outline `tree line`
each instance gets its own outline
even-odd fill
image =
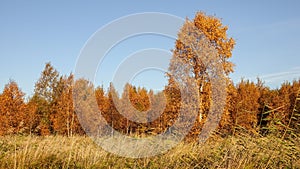
[[[23,134],[47,135],[56,134],[69,136],[74,135],[84,135],[85,133],[78,120],[73,103],[73,89],[74,85],[83,84],[89,84],[88,80],[80,79],[75,81],[73,75],[66,76],[62,76],[54,69],[50,63],[47,63],[41,75],[40,79],[36,82],[33,96],[26,101],[25,96],[15,81],[10,81],[4,88],[0,96],[0,135]],[[268,134],[287,135],[293,136],[300,132],[300,115],[298,110],[300,109],[300,97],[299,93],[300,85],[300,80],[291,82],[284,82],[279,89],[271,89],[264,85],[262,81],[258,79],[256,83],[248,80],[242,80],[235,85],[231,81],[227,87],[227,94],[226,105],[217,131],[223,135],[234,134],[234,132],[242,130],[255,134],[260,134],[264,135]],[[107,90],[99,86],[94,89],[95,98],[99,109],[107,124],[116,130],[125,134],[143,135],[158,134],[167,130],[172,126],[178,115],[181,104],[180,89],[168,84],[162,92],[156,92],[128,84],[127,83],[121,96],[119,96],[112,83],[110,86]],[[209,102],[203,105],[203,120],[200,121],[196,120],[194,126],[189,135],[190,138],[196,136],[201,132],[201,128],[209,111]],[[148,123],[137,123],[120,114],[119,111],[125,111],[128,116],[138,116],[141,111],[146,112],[147,115],[139,118],[151,118],[152,116],[159,117]],[[158,115],[156,114],[162,106],[164,108],[162,114]],[[107,130],[105,125],[102,125],[101,130]],[[100,130],[99,126],[95,126],[95,130]],[[128,98],[132,106],[128,106]],[[90,117],[92,121],[98,118]],[[205,99],[205,103],[210,99]]]

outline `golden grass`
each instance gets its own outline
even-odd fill
[[[300,139],[295,139],[291,141],[283,141],[280,139],[272,136],[254,138],[247,135],[240,135],[223,138],[215,136],[202,145],[189,143],[189,144],[181,143],[175,148],[164,154],[158,156],[140,159],[135,159],[120,157],[106,152],[96,145],[92,140],[87,137],[79,136],[70,137],[56,136],[41,137],[33,136],[10,136],[0,137],[0,168],[238,168],[300,168]]]

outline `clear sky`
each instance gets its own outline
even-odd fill
[[[44,67],[45,63],[50,61],[61,74],[68,74],[74,71],[77,58],[81,49],[90,36],[101,27],[114,20],[126,15],[144,12],[158,12],[169,13],[183,18],[187,17],[192,19],[197,11],[203,11],[210,15],[215,15],[222,19],[223,23],[229,26],[229,35],[236,39],[236,44],[231,61],[236,64],[235,71],[231,76],[234,81],[238,81],[243,77],[247,79],[254,79],[258,76],[263,78],[270,87],[278,87],[282,81],[300,78],[300,56],[299,52],[300,46],[300,2],[296,0],[276,1],[263,1],[259,0],[245,1],[223,1],[209,0],[205,1],[197,0],[188,2],[175,0],[127,1],[63,1],[16,1],[2,0],[0,4],[0,87],[1,91],[9,79],[14,79],[28,96],[33,93],[34,85]],[[156,43],[156,37],[137,37],[128,41],[127,45],[121,45],[110,53],[106,66],[109,67],[119,62],[118,58],[145,47],[158,47],[168,50],[173,48],[175,42],[171,39],[161,39]],[[136,78],[136,82],[141,81],[143,85],[159,89],[163,83],[157,82],[163,80],[163,75],[158,72],[149,72]],[[98,83],[107,86],[110,79],[104,74],[99,73],[96,79]],[[158,77],[154,80],[146,77]]]

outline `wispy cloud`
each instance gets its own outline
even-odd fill
[[[297,19],[289,19],[291,20],[280,21],[266,24],[250,26],[245,27],[238,30],[237,29],[237,33],[242,33],[257,32],[255,33],[262,31],[266,31],[275,33],[280,30],[282,31],[293,30],[297,30],[300,26],[300,21]],[[273,31],[270,31],[271,30]]]
[[[297,80],[300,79],[300,67],[295,67],[286,71],[278,72],[277,73],[265,74],[257,76],[258,77],[263,80],[266,84],[272,87],[279,86],[282,82],[287,81]],[[250,78],[253,79],[255,78]]]

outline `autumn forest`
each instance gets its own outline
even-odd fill
[[[42,135],[59,134],[68,136],[73,135],[83,135],[84,131],[81,127],[74,110],[73,103],[72,86],[77,83],[89,83],[88,81],[82,80],[75,82],[72,75],[66,76],[62,76],[47,62],[45,69],[35,87],[35,94],[26,102],[25,95],[20,89],[18,85],[15,81],[10,81],[5,87],[0,96],[0,109],[1,114],[0,135],[23,134],[31,134]],[[290,134],[299,133],[300,128],[299,123],[299,114],[297,110],[300,105],[299,97],[300,81],[288,82],[283,83],[279,89],[271,89],[263,85],[263,82],[258,79],[257,83],[246,80],[242,80],[237,84],[229,83],[227,89],[227,103],[218,130],[221,135],[233,134],[237,130],[245,130],[254,134],[278,134],[279,136],[286,132]],[[95,87],[95,95],[99,108],[109,123],[116,129],[125,133],[143,134],[150,133],[159,133],[168,128],[170,121],[176,118],[176,114],[180,100],[180,93],[174,88],[167,86],[164,91],[157,93],[138,87],[127,84],[122,95],[118,100],[120,103],[129,96],[131,103],[136,110],[128,111],[135,113],[148,110],[150,105],[150,98],[158,98],[164,95],[168,96],[167,105],[162,115],[156,120],[148,124],[139,124],[128,121],[120,115],[117,111],[112,97],[117,95],[112,83],[110,87],[107,91],[101,87]],[[194,129],[190,136],[197,135],[201,130],[201,123],[195,122]],[[204,116],[208,108],[204,106]],[[160,103],[151,103],[154,105]],[[124,109],[128,108],[125,105]]]

